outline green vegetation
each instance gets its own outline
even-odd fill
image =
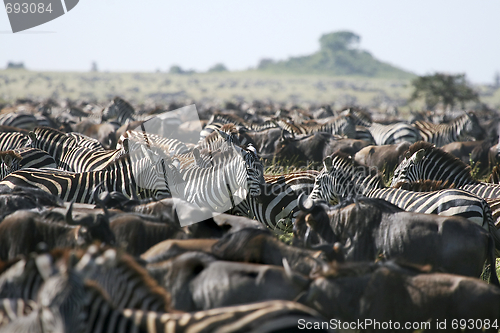
[[[427,109],[433,109],[438,103],[442,103],[446,109],[448,107],[452,108],[459,102],[463,110],[465,107],[465,103],[470,101],[475,102],[479,102],[479,94],[467,83],[465,74],[451,75],[440,73],[436,73],[432,75],[421,76],[413,80],[412,83],[414,90],[411,96],[410,101],[416,100],[420,98],[424,98]]]
[[[262,59],[259,64],[257,69],[261,71],[266,71],[276,73],[319,74],[325,74],[335,76],[351,76],[374,77],[395,78],[408,79],[414,76],[413,74],[380,61],[375,58],[367,51],[357,49],[360,40],[360,36],[352,32],[346,31],[340,31],[332,33],[325,34],[320,37],[320,50],[311,55],[296,57],[292,57],[287,60],[277,61],[270,59]]]
[[[209,69],[208,72],[224,72],[228,71],[227,67],[223,64],[222,63],[218,63]]]

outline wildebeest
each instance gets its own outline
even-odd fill
[[[361,164],[368,166],[375,166],[379,171],[385,170],[385,174],[387,175],[392,172],[399,163],[400,162],[400,158],[405,151],[410,147],[411,143],[405,141],[399,144],[387,145],[380,146],[372,145],[365,147],[358,151],[354,156],[355,161]]]
[[[294,138],[280,137],[279,141],[275,143],[276,147],[274,154],[261,154],[263,158],[270,160],[274,158],[278,161],[286,161],[298,163],[314,162],[318,163],[322,162],[324,158],[338,151],[341,151],[353,156],[361,149],[368,145],[367,141],[354,139],[340,139],[336,136],[326,133],[321,132],[303,136],[298,136]]]
[[[343,250],[346,260],[357,261],[367,261],[376,260],[381,255],[385,258],[402,260],[420,265],[431,265],[434,269],[456,274],[479,277],[485,262],[495,265],[494,242],[488,231],[462,217],[451,217],[407,212],[382,199],[359,198],[347,200],[330,209],[321,204],[316,204],[312,207],[305,207],[305,196],[300,196],[299,205],[303,211],[297,220],[296,229],[300,229],[300,224],[306,224],[310,229],[297,238],[304,238],[307,234],[309,242],[322,240],[332,244],[339,242],[343,245]],[[492,274],[492,282],[500,286],[496,274]]]
[[[234,233],[227,234],[212,246],[212,254],[222,260],[245,262],[273,265],[279,266],[283,265],[283,258],[286,258],[292,270],[306,275],[318,268],[323,260],[332,259],[336,259],[331,257],[332,253],[324,253],[321,251],[317,251],[302,249],[293,246],[289,246],[276,239],[270,231],[247,228]]]
[[[364,331],[375,331],[389,327],[373,326],[375,320],[380,325],[397,322],[401,325],[399,329],[414,331],[416,327],[404,327],[405,323],[423,323],[429,321],[426,326],[417,328],[435,329],[437,321],[447,320],[446,330],[450,330],[451,320],[484,319],[477,325],[484,325],[487,318],[491,324],[500,317],[500,288],[490,285],[479,279],[443,273],[425,273],[429,267],[417,267],[410,265],[399,265],[393,262],[380,262],[375,264],[359,263],[340,264],[329,268],[316,276],[306,296],[300,300],[313,307],[328,318],[337,318],[345,321],[370,320],[371,325],[364,327]],[[489,325],[485,331],[497,332],[497,329]],[[476,331],[482,331],[480,326]]]
[[[167,261],[149,264],[146,267],[152,276],[158,279],[159,283],[167,289],[172,297],[172,306],[178,310],[187,311],[194,311],[274,299],[292,300],[308,287],[309,280],[299,274],[291,272],[286,272],[284,268],[278,266],[220,261],[208,254],[200,252],[187,252]]]
[[[47,244],[49,250],[58,247],[76,247],[91,243],[95,240],[101,241],[107,244],[114,244],[115,238],[109,227],[109,221],[107,217],[100,214],[83,216],[77,219],[73,219],[72,214],[72,205],[70,205],[66,215],[66,220],[67,224],[51,223],[47,223],[42,219],[40,214],[24,210],[18,211],[5,217],[0,224],[0,259],[5,260],[14,258],[18,255],[22,254],[26,255],[35,250],[38,243],[43,242]]]

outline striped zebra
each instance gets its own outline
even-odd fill
[[[104,148],[100,142],[96,139],[90,137],[77,132],[69,132],[71,133],[67,133],[67,135],[75,140],[78,146],[83,147],[85,147],[94,150],[99,150],[103,152]]]
[[[148,273],[145,268],[137,264],[133,257],[121,251],[111,248],[100,249],[95,245],[91,245],[81,257],[76,267],[80,271],[84,272],[85,279],[95,281],[109,296],[111,302],[117,309],[133,309],[149,311],[158,311],[162,312],[171,311],[170,298],[170,294],[155,281]]]
[[[269,301],[236,306],[224,307],[190,313],[172,313],[145,311],[128,309],[121,310],[117,309],[110,303],[108,295],[91,281],[85,281],[83,276],[86,272],[68,268],[66,270],[47,279],[41,289],[38,300],[38,307],[27,316],[19,317],[6,326],[0,328],[0,332],[30,332],[34,333],[51,332],[62,332],[81,333],[85,332],[100,333],[179,333],[198,332],[202,333],[217,332],[262,332],[262,333],[295,331],[299,321],[310,326],[316,325],[320,328],[324,319],[318,312],[304,305],[289,301]],[[323,329],[318,332],[330,332]]]
[[[106,121],[112,118],[116,118],[116,122],[121,126],[130,121],[134,121],[135,111],[131,104],[126,101],[120,97],[116,96],[110,103],[102,112],[102,120]]]
[[[21,112],[16,112],[14,113],[0,114],[0,125],[8,126],[31,130],[38,126],[38,122],[35,116],[29,113]]]
[[[151,147],[156,147],[160,148],[164,150],[166,154],[182,154],[187,153],[191,150],[184,143],[179,140],[172,138],[171,139],[162,137],[161,136],[143,131],[141,132],[132,130],[128,130],[122,135],[120,137],[117,143],[117,149],[123,148],[124,144],[123,143],[127,138],[129,144],[131,148],[135,144],[147,145]]]
[[[22,133],[16,132],[0,132],[0,151],[5,151],[14,149],[24,147],[29,143],[29,137],[26,135]]]
[[[457,118],[448,124],[437,124],[421,121],[417,121],[412,124],[420,133],[422,140],[434,144],[438,147],[441,147],[449,143],[457,141],[469,141],[482,136],[484,133],[475,114],[471,112],[465,112],[465,114]]]
[[[126,153],[126,146],[124,149],[106,150],[94,150],[80,145],[81,141],[77,141],[74,137],[53,129],[40,127],[29,133],[30,142],[29,146],[33,148],[37,148],[45,151],[51,155],[58,163],[58,167],[62,170],[74,172],[85,172],[102,170],[110,164]]]
[[[0,301],[0,332],[2,332],[2,327],[5,326],[14,321],[27,316],[38,309],[37,303],[31,300],[26,300],[19,298],[2,298]]]
[[[152,158],[144,155],[139,152],[135,152],[130,154],[126,154],[102,170],[78,173],[52,170],[32,169],[24,169],[13,172],[0,181],[0,185],[5,185],[12,189],[19,187],[37,187],[60,198],[65,201],[94,204],[93,190],[103,183],[103,191],[113,192],[117,191],[129,198],[159,198],[171,196],[168,180],[176,181],[177,169],[170,163],[168,157],[163,158],[158,154],[152,154]]]
[[[397,123],[386,125],[373,122],[369,114],[361,110],[353,110],[349,109],[341,113],[349,115],[353,118],[356,125],[359,126],[363,126],[368,129],[371,135],[371,139],[361,128],[357,134],[357,137],[369,141],[372,139],[375,144],[380,145],[393,144],[400,143],[405,141],[413,143],[420,140],[420,134],[413,126],[403,123]]]
[[[407,183],[428,180],[434,180],[451,183],[457,188],[467,191],[483,198],[500,198],[500,184],[489,184],[475,180],[470,173],[470,167],[451,154],[442,150],[427,142],[419,142],[411,146],[404,154],[405,158],[401,162],[395,170],[391,185],[394,186],[398,183],[403,182]]]
[[[396,144],[407,141],[405,142],[415,143],[421,139],[419,131],[410,125],[403,123],[397,123],[386,125],[381,124],[377,123],[374,123],[368,128],[376,144],[381,145]]]
[[[219,113],[214,113],[206,124],[209,125],[214,123],[227,124],[233,124],[243,130],[250,131],[262,131],[271,128],[275,128],[280,127],[273,120],[269,120],[262,122],[264,123],[258,124],[253,122],[249,122],[233,114]]]
[[[173,196],[202,207],[209,207],[211,211],[224,212],[230,209],[234,204],[235,197],[239,201],[244,199],[248,194],[253,197],[261,195],[261,185],[264,184],[263,171],[263,167],[257,155],[256,149],[251,146],[247,149],[228,143],[229,149],[222,151],[212,167],[206,168],[195,166],[191,166],[187,168],[178,170],[183,183],[177,192],[172,192]]]
[[[367,197],[383,199],[407,211],[448,216],[462,216],[481,226],[492,233],[496,232],[494,225],[490,208],[484,199],[460,189],[447,189],[425,193],[385,187],[383,177],[377,170],[358,164],[351,157],[339,152],[325,159],[323,168],[317,178],[313,189],[306,202],[309,207],[312,201],[321,199],[329,202],[338,199],[346,198],[352,196],[363,195]]]
[[[256,220],[278,233],[286,233],[291,232],[296,217],[300,211],[297,204],[298,196],[302,193],[309,194],[313,187],[318,172],[314,170],[305,170],[277,176],[264,176],[266,183],[262,188],[262,192],[260,196],[256,198],[247,196],[247,198],[235,206],[230,212],[231,214],[240,215]]]
[[[356,135],[355,120],[351,115],[340,116],[330,119],[326,122],[321,124],[316,123],[314,124],[297,124],[290,120],[285,118],[274,121],[283,129],[295,135],[306,134],[312,134],[320,132],[325,132],[330,134],[335,135],[345,136],[349,138],[355,138]]]
[[[2,179],[10,173],[25,168],[34,168],[38,169],[43,168],[50,168],[57,169],[57,164],[53,157],[44,151],[33,148],[26,147],[2,152],[0,152],[0,179]]]

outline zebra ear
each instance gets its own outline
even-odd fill
[[[328,172],[332,170],[332,160],[331,156],[327,156],[324,160],[323,163],[325,168]]]
[[[126,152],[124,153],[128,153],[126,154],[130,153],[129,146],[129,139],[127,138],[125,138],[122,143],[124,151]]]
[[[425,156],[425,149],[421,149],[419,150],[414,154],[415,158],[415,162],[417,163],[421,161]]]
[[[13,159],[11,155],[10,154],[6,154],[3,159],[3,161],[8,168],[11,168],[12,166]]]
[[[28,137],[32,140],[30,141],[35,141],[37,137],[36,138],[36,134],[32,131],[31,130],[28,134]]]
[[[231,141],[230,140],[230,136],[226,133],[222,131],[221,131],[218,129],[216,129],[216,130],[221,137],[227,142]]]

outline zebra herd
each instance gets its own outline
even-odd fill
[[[0,117],[0,239],[13,238],[0,246],[0,332],[22,331],[93,332],[239,332],[252,331],[267,332],[296,329],[299,318],[313,325],[344,316],[318,303],[330,290],[312,293],[313,288],[328,288],[319,281],[337,278],[337,262],[343,262],[356,238],[329,243],[330,231],[319,228],[318,209],[333,210],[351,200],[375,200],[423,219],[422,214],[435,214],[473,225],[477,238],[485,241],[471,250],[482,260],[500,251],[500,185],[478,181],[471,173],[472,168],[444,150],[447,144],[467,141],[480,142],[486,132],[474,112],[464,112],[446,125],[420,121],[375,122],[371,113],[355,107],[335,112],[329,108],[313,111],[272,106],[220,111],[208,107],[199,112],[203,128],[200,134],[181,119],[172,119],[172,135],[146,132],[144,125],[164,109],[142,114],[120,97],[115,97],[104,109],[92,104],[64,108],[41,106]],[[398,164],[394,171],[358,163],[356,155],[365,147],[384,146],[391,155],[402,141],[409,144],[407,151],[395,155]],[[320,142],[324,149],[319,160],[303,160]],[[297,157],[295,165],[278,166],[284,151]],[[493,266],[485,270],[493,284],[498,283]],[[370,274],[393,266],[380,266],[370,266]],[[390,253],[378,253],[381,259],[391,260]],[[407,269],[402,262],[397,274]],[[499,163],[493,158],[489,170]],[[180,139],[195,136],[194,142]],[[251,289],[260,284],[263,292]],[[22,242],[35,242],[26,247]],[[382,242],[391,242],[389,235]]]

